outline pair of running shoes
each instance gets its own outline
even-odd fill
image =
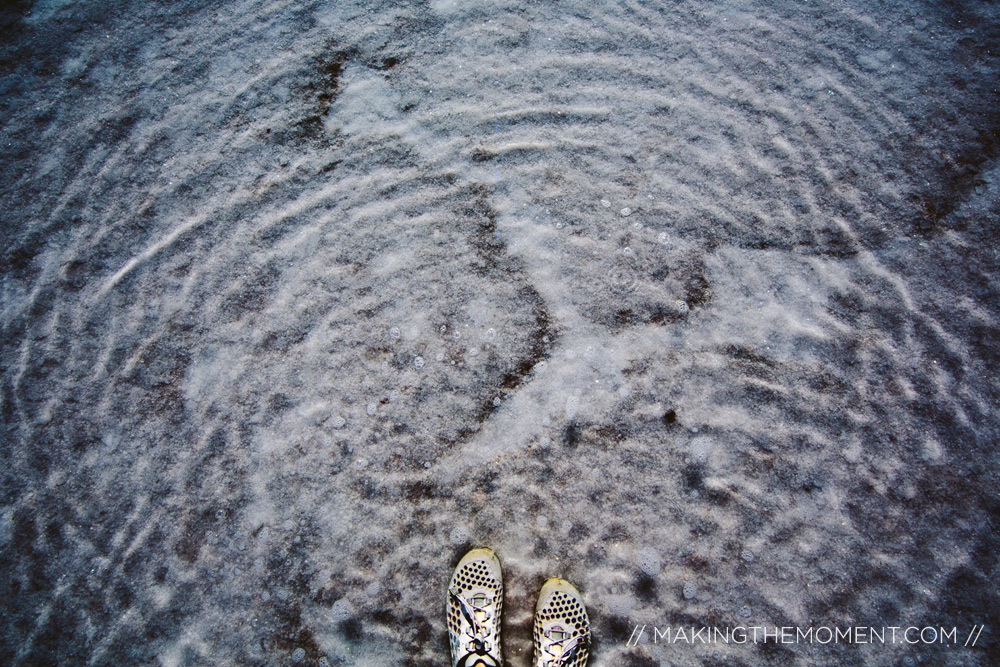
[[[485,547],[468,552],[458,564],[449,584],[447,616],[452,662],[452,667],[498,667],[502,664],[500,634],[500,620],[503,603],[503,587],[500,563],[495,553]],[[589,620],[579,592],[568,582],[559,578],[550,578],[542,586],[536,608],[533,631],[534,647],[534,667],[585,667],[589,653],[590,639]]]

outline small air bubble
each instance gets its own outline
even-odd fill
[[[341,416],[336,416],[331,420],[330,424],[333,429],[339,429],[343,428],[346,424],[346,419]]]
[[[266,602],[270,601],[271,597],[271,593],[265,590],[261,594],[261,599],[265,602]]]
[[[662,562],[658,552],[651,547],[647,547],[640,550],[636,553],[635,558],[636,563],[641,571],[650,576],[655,576],[661,571]]]
[[[318,662],[318,667],[331,667],[331,663],[329,661],[326,657],[321,657]]]
[[[226,511],[223,509],[219,509],[215,514],[216,519],[221,521],[225,519],[226,517]]]
[[[621,209],[620,213],[623,217],[627,217],[632,214],[632,209],[628,207],[626,207]]]
[[[468,355],[471,357],[476,357],[480,354],[480,350],[478,348],[474,347],[468,350]]]
[[[290,531],[294,529],[295,525],[294,521],[290,519],[284,521],[282,525],[283,529],[287,531]]]
[[[300,647],[294,650],[292,654],[292,659],[293,663],[299,663],[303,661],[306,656],[306,650]]]
[[[697,589],[696,585],[692,582],[685,582],[683,586],[683,597],[688,600],[694,599],[697,594]]]
[[[680,299],[674,300],[674,306],[676,310],[682,314],[685,314],[689,312],[690,308],[686,301]]]
[[[457,526],[452,529],[449,535],[449,541],[456,546],[464,544],[468,541],[470,536],[466,528],[462,526]]]
[[[377,411],[377,405],[373,402],[369,402],[366,407],[366,413],[370,416],[376,415]]]
[[[413,365],[418,369],[423,368],[425,364],[425,362],[422,356],[416,356],[413,361]]]
[[[745,618],[750,618],[752,614],[752,611],[749,605],[743,605],[740,610],[740,615]]]
[[[373,598],[378,596],[381,591],[381,586],[378,581],[373,581],[366,587],[365,591],[367,596]]]
[[[630,256],[634,254],[631,248],[631,247],[626,246],[623,250],[623,254]]]
[[[609,200],[605,199],[601,199],[600,202],[602,206],[606,208],[610,208],[611,207],[611,203]]]
[[[632,225],[634,229],[639,230],[643,229],[643,226],[641,222],[635,221]]]
[[[288,591],[284,589],[279,589],[276,593],[277,598],[282,601],[287,601],[290,595]]]
[[[447,333],[447,327],[446,325],[442,325],[439,329],[439,333],[443,335]]]
[[[543,529],[548,527],[548,518],[540,514],[536,519],[536,523],[538,527]]]
[[[349,600],[345,598],[342,598],[333,603],[330,612],[330,617],[335,621],[344,621],[349,619],[353,613],[353,609]]]
[[[753,553],[749,550],[745,549],[740,553],[740,558],[747,563],[751,563],[754,561],[755,557]]]
[[[401,396],[401,392],[396,389],[392,389],[388,395],[388,399],[390,402],[394,402],[398,400]]]
[[[555,226],[558,229],[562,229],[564,225],[563,224],[562,222],[557,222]]]
[[[259,625],[259,619],[258,617],[255,617],[251,618],[250,623],[252,628],[257,628]]]
[[[500,396],[495,396],[492,402],[492,403],[494,407],[498,407],[502,404],[502,400]]]
[[[441,362],[444,360],[445,356],[443,352],[438,352],[435,356],[435,360],[439,362]]]
[[[399,327],[392,327],[389,332],[390,338],[394,340],[398,340],[401,336],[401,331]]]
[[[496,337],[497,331],[493,328],[489,328],[486,332],[486,336],[488,339],[492,339]]]

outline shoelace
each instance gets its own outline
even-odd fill
[[[561,646],[565,644],[560,655],[552,658],[546,663],[548,667],[565,667],[570,659],[577,653],[579,649],[589,646],[589,633],[560,642],[554,642],[552,646],[560,645]]]
[[[476,615],[477,608],[452,588],[448,592],[457,603],[463,615],[469,623],[472,629],[471,644],[472,651],[459,662],[464,662],[474,655],[476,660],[487,658],[495,665],[499,664],[499,659],[491,654],[492,647],[487,638],[487,631]]]
[[[456,600],[463,615],[473,628],[473,639],[486,640],[486,630],[476,616],[475,612],[476,608],[463,597],[454,590],[449,590],[450,595]]]

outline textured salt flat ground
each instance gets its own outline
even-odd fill
[[[533,597],[544,578],[560,573],[583,590],[595,631],[591,665],[996,665],[997,659],[998,276],[998,9],[993,3],[749,2],[589,3],[327,3],[321,2],[125,3],[34,2],[5,4],[0,104],[2,247],[2,497],[0,507],[2,664],[447,665],[443,594],[452,566],[470,545],[498,550],[507,576],[506,659],[528,665]],[[626,646],[633,625],[987,625],[976,646]]]

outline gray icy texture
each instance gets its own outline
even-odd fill
[[[595,631],[591,665],[998,665],[998,379],[1000,159],[1000,7],[990,2],[749,1],[629,2],[21,2],[0,8],[0,213],[2,217],[0,503],[0,663],[7,665],[447,665],[444,601],[450,570],[468,547],[487,544],[499,553],[506,577],[505,652],[510,666],[529,664],[531,615],[541,581],[560,574],[582,589]],[[987,625],[976,646],[626,646],[633,625],[749,625]]]

